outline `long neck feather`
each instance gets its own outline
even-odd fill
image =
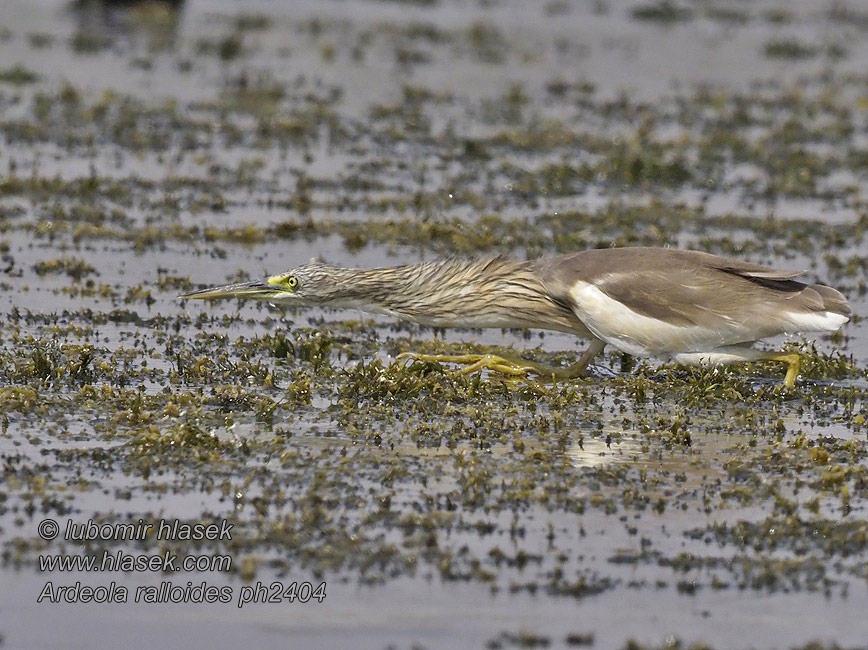
[[[340,269],[334,291],[327,303],[336,307],[355,308],[374,313],[381,313],[430,326],[480,328],[490,327],[551,329],[582,334],[587,331],[570,309],[551,298],[530,263],[497,257],[477,260],[451,258],[411,265],[374,269]]]

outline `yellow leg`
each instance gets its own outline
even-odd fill
[[[801,356],[797,353],[777,353],[768,357],[768,359],[781,362],[788,364],[787,372],[783,384],[786,388],[793,388],[800,371],[801,363]]]
[[[566,368],[555,367],[504,355],[492,354],[440,355],[419,354],[410,352],[399,354],[397,360],[414,359],[442,363],[456,363],[466,365],[458,373],[467,374],[486,369],[512,376],[525,376],[530,373],[537,374],[541,379],[564,380],[573,379],[583,375],[591,361],[603,350],[605,343],[600,340],[593,340],[588,349],[577,362]]]

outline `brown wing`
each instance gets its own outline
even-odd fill
[[[569,302],[571,290],[578,281],[592,284],[604,293],[636,313],[682,327],[697,327],[709,332],[717,332],[718,345],[728,345],[757,339],[793,330],[793,323],[785,314],[831,311],[845,315],[849,313],[845,298],[833,289],[819,285],[810,285],[794,280],[802,272],[777,270],[700,252],[655,248],[624,248],[595,250],[560,256],[539,264],[538,270],[547,288],[560,299]]]

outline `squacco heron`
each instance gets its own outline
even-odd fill
[[[845,297],[834,288],[795,280],[801,271],[783,271],[702,252],[646,247],[589,250],[532,261],[516,261],[499,256],[476,259],[449,258],[415,264],[373,269],[340,268],[320,263],[306,264],[263,280],[207,288],[181,296],[195,299],[253,298],[284,306],[317,306],[357,309],[435,327],[492,328],[537,328],[571,333],[590,340],[589,348],[574,365],[558,368],[498,355],[429,356],[410,353],[402,356],[465,364],[464,373],[487,368],[510,374],[532,373],[558,380],[579,377],[607,344],[637,357],[658,357],[689,365],[714,365],[767,360],[787,363],[784,386],[793,387],[801,367],[798,353],[760,350],[752,347],[756,341],[781,334],[836,331],[849,320],[850,310]]]

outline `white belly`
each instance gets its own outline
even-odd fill
[[[732,343],[751,340],[751,336],[741,324],[721,318],[720,328],[709,328],[696,325],[676,325],[640,314],[608,296],[593,284],[578,281],[570,292],[576,304],[575,310],[578,316],[597,337],[625,352],[639,357],[658,356],[671,356],[675,353],[705,352]]]

